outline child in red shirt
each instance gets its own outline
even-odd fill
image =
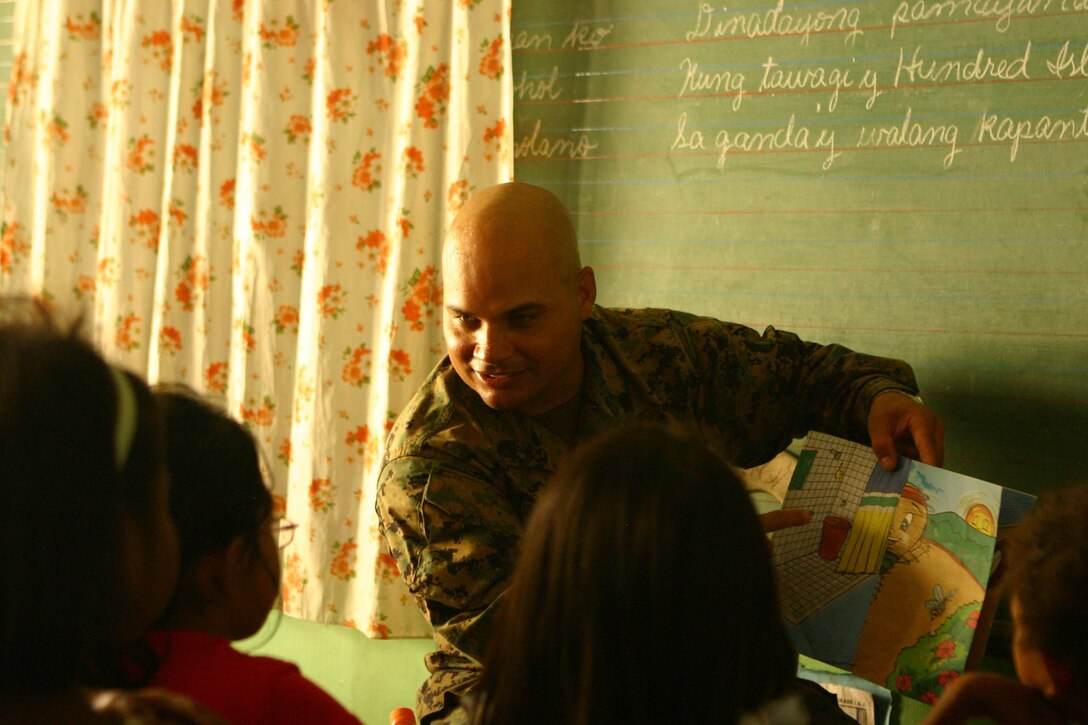
[[[294,526],[273,515],[273,501],[262,477],[256,442],[242,426],[182,387],[156,391],[166,425],[167,461],[172,483],[170,505],[178,530],[181,555],[179,584],[158,630],[147,636],[160,661],[151,683],[190,696],[237,725],[249,723],[359,723],[358,719],[301,674],[296,665],[273,658],[247,655],[234,649],[230,643],[251,636],[261,628],[278,594],[280,579],[278,541],[288,540]]]

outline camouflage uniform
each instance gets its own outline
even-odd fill
[[[447,716],[481,673],[481,659],[495,613],[511,574],[522,529],[537,493],[568,450],[566,443],[533,419],[515,412],[491,410],[461,381],[447,358],[438,365],[400,416],[391,433],[379,482],[377,507],[381,528],[410,591],[434,628],[437,651],[428,656],[427,665],[432,674],[419,693],[418,709],[425,716]],[[626,421],[669,421],[682,424],[730,462],[743,468],[765,462],[812,428],[867,442],[868,407],[876,392],[891,389],[917,393],[912,371],[906,363],[854,353],[840,346],[820,346],[768,327],[762,337],[747,327],[668,310],[614,310],[597,307],[583,326],[582,350],[585,363],[576,441]]]

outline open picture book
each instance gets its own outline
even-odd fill
[[[811,433],[800,453],[782,507],[812,510],[811,523],[774,533],[774,559],[787,627],[800,653],[838,667],[891,690],[924,702],[934,702],[951,682],[962,674],[977,635],[984,641],[993,601],[984,613],[987,587],[1001,560],[996,545],[1000,531],[1019,522],[1035,501],[1033,496],[902,457],[896,471],[884,471],[870,447],[821,433]]]

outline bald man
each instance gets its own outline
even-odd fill
[[[471,198],[450,227],[443,249],[444,335],[448,352],[398,418],[389,439],[378,491],[379,524],[408,586],[434,630],[437,651],[426,659],[431,675],[420,691],[417,707],[424,723],[461,722],[460,700],[478,677],[493,617],[510,578],[522,529],[537,493],[571,447],[616,424],[634,420],[681,424],[732,464],[748,468],[771,459],[795,438],[814,428],[872,444],[883,465],[894,468],[897,452],[940,466],[944,425],[918,398],[914,376],[907,363],[859,354],[838,346],[820,346],[768,327],[762,336],[743,326],[669,310],[616,310],[597,307],[594,271],[580,264],[575,233],[566,210],[552,193],[529,184],[509,183],[487,188]],[[788,512],[782,520],[765,522],[769,529],[798,522]]]

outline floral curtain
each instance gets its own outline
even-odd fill
[[[15,32],[15,66],[8,90],[0,292],[34,292],[62,311],[83,309],[96,342],[110,359],[159,381],[183,381],[214,395],[255,433],[266,455],[278,507],[301,528],[285,554],[282,603],[287,614],[357,627],[371,636],[411,636],[427,631],[377,533],[373,502],[382,444],[387,427],[442,354],[438,261],[442,232],[473,190],[511,178],[509,0],[171,0],[19,0]]]

